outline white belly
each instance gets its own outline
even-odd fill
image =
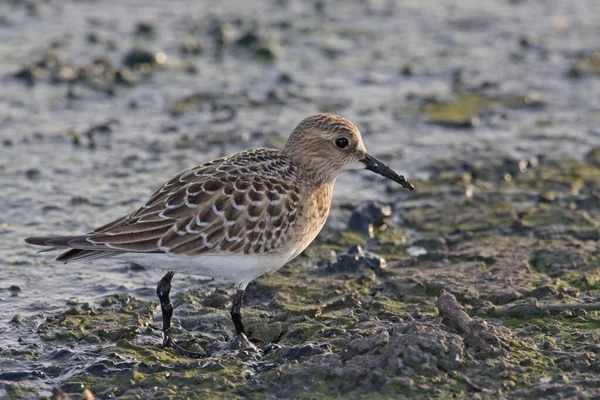
[[[236,284],[239,289],[244,289],[248,283],[266,273],[274,272],[279,269],[289,261],[297,256],[300,252],[291,251],[281,254],[259,255],[213,255],[189,256],[164,253],[127,253],[113,257],[115,258],[135,263],[149,269],[158,269],[204,276]]]

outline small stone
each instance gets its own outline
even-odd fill
[[[272,43],[267,43],[260,46],[259,47],[256,51],[256,55],[263,60],[269,61],[273,60],[279,56],[280,51],[279,47]]]
[[[401,67],[400,72],[403,76],[413,76],[415,72],[414,73],[414,68],[412,64],[408,63],[406,63]]]
[[[539,202],[542,203],[553,203],[556,201],[557,197],[557,193],[551,190],[545,190],[540,194],[539,198]]]
[[[600,146],[594,148],[588,152],[585,156],[585,161],[597,167],[600,167]]]
[[[128,68],[124,67],[116,71],[115,76],[115,83],[119,85],[130,87],[134,86],[138,82],[138,78],[136,74]]]
[[[210,362],[201,366],[202,369],[214,371],[221,370],[225,369],[225,367],[222,363],[214,361]]]
[[[73,196],[70,201],[71,205],[76,206],[82,205],[86,205],[90,204],[89,198],[88,200],[87,198],[80,196]]]
[[[15,79],[21,80],[25,82],[25,83],[29,85],[33,85],[36,81],[40,80],[43,74],[42,69],[34,67],[27,67],[22,69],[13,75]]]
[[[32,180],[36,180],[40,179],[41,175],[41,171],[40,170],[36,168],[32,168],[25,171],[25,175],[27,179]]]
[[[234,44],[239,46],[246,47],[257,46],[259,43],[259,39],[257,35],[255,33],[251,32],[247,32],[237,39]]]
[[[81,382],[75,382],[69,381],[61,384],[60,389],[68,393],[81,393],[84,389],[84,384]]]
[[[86,39],[88,43],[96,44],[99,42],[99,38],[97,34],[93,32],[91,32],[86,35]]]
[[[355,339],[348,343],[348,347],[362,354],[370,351],[378,347],[381,347],[388,343],[390,337],[388,331],[383,331],[383,332],[367,336],[368,337]]]
[[[278,351],[277,356],[277,360],[281,361],[284,360],[299,360],[303,358],[309,357],[313,355],[320,354],[332,351],[328,344],[317,344],[311,343],[304,346],[298,347],[285,347]]]
[[[151,52],[143,49],[134,48],[127,53],[123,59],[123,64],[128,67],[133,68],[137,67],[144,64],[147,64],[151,66],[157,64],[156,56]]]
[[[407,248],[407,253],[411,256],[415,257],[425,255],[427,254],[427,250],[425,248],[418,246],[411,246]]]
[[[359,205],[353,210],[348,223],[348,228],[365,234],[372,238],[375,234],[373,232],[375,228],[383,228],[385,225],[385,220],[391,216],[392,211],[391,206],[382,203],[378,201],[369,201]]]
[[[522,297],[522,294],[514,290],[501,290],[493,293],[492,296],[491,300],[494,304],[499,305],[504,305],[518,299]]]
[[[66,349],[60,349],[55,351],[50,355],[50,359],[56,360],[59,359],[66,359],[72,357],[74,354],[74,352],[70,350]]]
[[[544,107],[547,103],[546,99],[540,94],[536,92],[533,92],[529,93],[523,97],[523,101],[524,105],[530,108],[540,108]]]
[[[590,55],[582,57],[576,61],[576,62],[570,69],[567,73],[567,76],[574,78],[580,77],[584,75],[593,74],[600,74],[600,50]]]
[[[414,242],[412,246],[424,248],[428,252],[448,252],[448,247],[446,242],[444,238],[433,238],[429,239],[421,239]]]
[[[86,370],[84,371],[93,376],[105,376],[108,372],[108,367],[104,364],[99,362],[91,365],[85,369]]]
[[[11,285],[8,289],[10,292],[14,293],[18,293],[22,292],[22,290],[19,286],[15,285]]]
[[[284,84],[289,84],[293,83],[293,79],[291,75],[287,73],[283,73],[279,76],[278,81],[279,83]]]
[[[528,48],[532,46],[534,43],[534,38],[530,35],[522,35],[519,39],[519,45],[524,48]]]
[[[194,56],[199,55],[203,53],[205,49],[204,43],[198,40],[187,40],[182,44],[180,48],[180,52],[184,55],[192,55]]]
[[[46,378],[46,373],[39,371],[15,371],[9,372],[0,373],[0,380],[11,381],[17,382],[20,381],[36,379],[42,379]]]
[[[552,296],[556,295],[558,293],[556,289],[552,286],[548,285],[545,285],[538,287],[529,294],[537,299],[541,299]]]
[[[150,37],[155,35],[156,31],[154,25],[148,22],[141,22],[136,25],[135,32],[135,34],[139,36],[148,36]]]
[[[380,270],[386,268],[386,261],[378,255],[364,250],[359,246],[353,246],[348,249],[347,253],[339,255],[335,262],[329,264],[327,268],[329,272],[335,273],[346,272],[358,272],[364,270]]]
[[[25,319],[22,315],[18,314],[15,314],[11,320],[11,323],[18,324],[19,324],[25,321]]]
[[[136,375],[136,373],[135,369],[131,368],[124,368],[118,370],[114,372],[114,375],[118,378],[128,380],[134,379]]]

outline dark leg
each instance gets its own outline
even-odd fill
[[[174,271],[170,271],[158,282],[157,289],[157,295],[160,301],[163,320],[163,332],[164,336],[163,343],[163,348],[172,348],[173,351],[187,357],[194,358],[202,358],[207,356],[207,354],[191,352],[185,350],[178,346],[173,339],[171,333],[171,320],[173,313],[173,307],[170,300],[171,281],[174,275]]]
[[[245,292],[245,288],[243,289],[237,289],[237,290],[234,296],[232,305],[230,311],[231,317],[236,329],[237,334],[245,334],[245,330],[242,322],[241,309],[243,298]]]

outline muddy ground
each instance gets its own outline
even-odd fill
[[[12,0],[0,5],[0,397],[9,399],[72,398],[94,395],[97,399],[274,398],[600,398],[600,47],[600,17],[595,0],[565,1],[264,1],[255,3],[194,1],[157,2]],[[249,284],[243,311],[250,340],[235,339],[228,311],[232,289],[198,277],[177,274],[174,280],[175,336],[184,347],[213,354],[202,360],[184,359],[160,348],[162,337],[155,285],[163,273],[113,261],[62,265],[24,244],[23,238],[37,234],[85,232],[140,205],[157,186],[182,169],[252,146],[281,147],[293,126],[306,115],[320,110],[348,116],[360,127],[368,150],[411,179],[417,189],[412,193],[362,172],[349,173],[338,181],[331,217],[322,233],[303,255],[272,275]]]

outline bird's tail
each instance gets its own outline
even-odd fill
[[[67,263],[71,261],[76,261],[91,260],[111,257],[122,252],[116,251],[94,250],[89,250],[73,248],[70,242],[87,238],[87,236],[77,235],[79,236],[51,236],[31,237],[24,239],[27,244],[50,247],[39,251],[43,252],[69,249],[56,257],[56,261]]]

